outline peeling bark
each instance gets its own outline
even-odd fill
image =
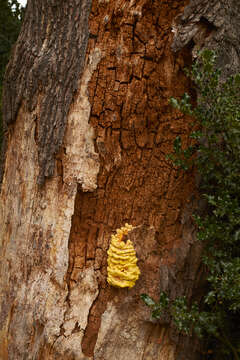
[[[97,177],[99,170],[99,158],[94,148],[94,133],[93,128],[88,124],[91,108],[88,97],[87,87],[93,72],[101,58],[101,51],[96,47],[93,52],[90,54],[88,63],[85,68],[80,81],[79,90],[73,105],[70,109],[65,141],[64,142],[64,149],[65,155],[63,158],[63,169],[64,167],[63,178],[63,182],[71,182],[73,178],[77,183],[81,184],[83,191],[92,191],[96,189],[97,185]]]
[[[219,11],[217,2],[192,1],[184,8],[186,2],[162,1],[160,5],[148,0],[137,2],[94,0],[90,12],[90,2],[73,0],[59,4],[55,1],[30,0],[23,28],[8,68],[6,76],[4,106],[8,131],[5,167],[1,193],[0,264],[0,359],[71,360],[151,360],[193,360],[202,358],[200,345],[196,339],[179,336],[168,318],[157,323],[150,321],[150,312],[140,300],[140,293],[147,293],[156,299],[161,291],[166,291],[173,298],[184,294],[190,299],[199,299],[204,283],[200,260],[201,249],[195,238],[195,229],[191,217],[192,211],[199,207],[194,173],[181,173],[166,160],[166,155],[171,152],[173,140],[180,134],[185,146],[188,142],[190,119],[173,110],[168,103],[169,97],[192,91],[190,83],[182,70],[191,63],[196,44],[201,47],[225,39],[224,34],[229,34],[232,51],[238,51],[234,40],[238,31],[233,20],[231,32],[227,22],[232,15],[229,11],[230,2],[220,1],[223,8]],[[132,289],[114,289],[106,283],[106,259],[111,233],[127,222],[137,227],[130,235],[136,249],[142,277]],[[35,39],[33,49],[25,39]],[[239,58],[237,52],[233,62],[237,66]]]

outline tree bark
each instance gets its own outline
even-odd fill
[[[204,358],[197,339],[179,335],[168,318],[156,323],[150,320],[150,312],[140,300],[140,293],[147,293],[157,300],[161,291],[166,291],[171,298],[184,294],[191,300],[200,298],[204,283],[201,262],[201,246],[196,242],[195,229],[191,216],[193,210],[201,206],[197,193],[194,172],[180,173],[166,158],[177,135],[181,135],[183,143],[187,145],[191,119],[172,109],[168,103],[170,96],[179,96],[188,90],[195,97],[192,85],[184,73],[184,67],[189,66],[197,49],[208,46],[222,50],[221,62],[225,76],[231,71],[239,70],[239,22],[240,6],[236,0],[222,1],[164,1],[158,3],[148,0],[138,2],[74,0],[64,1],[29,0],[23,26],[6,72],[3,113],[6,128],[4,172],[1,191],[0,266],[0,359],[59,360],[140,360],[192,360]],[[107,284],[107,252],[111,234],[126,222],[136,227],[130,234],[138,256],[141,276],[133,289],[116,289]]]

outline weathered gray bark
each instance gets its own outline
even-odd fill
[[[181,134],[186,144],[188,136],[188,119],[173,111],[168,104],[169,97],[191,90],[191,86],[182,69],[190,63],[197,47],[210,46],[221,50],[221,63],[226,74],[239,69],[239,23],[240,5],[236,1],[192,1],[184,8],[184,4],[173,0],[156,4],[148,0],[137,3],[102,1],[70,0],[65,2],[28,0],[28,7],[23,27],[6,74],[4,105],[5,122],[8,127],[5,166],[1,192],[0,226],[0,359],[79,360],[151,360],[194,360],[202,357],[197,339],[179,336],[167,318],[157,324],[149,320],[150,313],[138,298],[143,291],[157,299],[160,291],[167,291],[171,298],[185,294],[190,299],[201,298],[202,272],[200,262],[201,248],[195,240],[195,229],[191,219],[192,210],[199,207],[194,181],[194,174],[180,174],[164,157],[170,152],[175,135]],[[130,235],[137,251],[142,277],[133,289],[114,289],[106,284],[106,253],[112,232],[125,223],[130,222],[137,227]]]
[[[24,24],[6,72],[3,99],[4,110],[3,114],[5,124],[9,125],[15,122],[23,100],[27,110],[31,112],[39,106],[35,119],[36,124],[35,139],[38,145],[38,159],[40,167],[38,178],[40,184],[44,183],[45,177],[53,176],[55,163],[54,158],[61,146],[66,127],[67,115],[75,93],[78,88],[78,83],[83,69],[88,39],[88,21],[91,5],[91,0],[79,1],[66,1],[61,4],[56,0],[47,1],[41,0],[33,0],[28,3]]]
[[[200,1],[196,0],[192,0],[181,15],[175,19],[174,27],[173,28],[175,34],[172,47],[173,51],[178,51],[184,47],[190,45],[193,49],[193,55],[196,56],[197,52],[203,48],[208,48],[216,50],[218,55],[218,65],[222,71],[222,76],[225,78],[230,75],[240,71],[240,40],[239,42],[240,31],[239,27],[240,21],[240,4],[238,0],[213,0],[209,1],[205,0]]]

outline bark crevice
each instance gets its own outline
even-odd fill
[[[239,28],[240,18],[240,4],[238,0],[214,0],[208,1],[204,0],[200,1],[196,0],[192,0],[184,9],[183,13],[176,18],[173,25],[174,37],[172,45],[173,51],[178,51],[191,42],[193,42],[193,56],[196,56],[198,51],[207,48],[216,50],[218,54],[218,65],[222,72],[222,77],[225,78],[240,71],[240,59],[239,40],[240,32]]]

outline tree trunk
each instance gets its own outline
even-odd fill
[[[172,109],[168,103],[170,96],[178,96],[187,91],[192,93],[191,84],[184,74],[184,67],[190,65],[196,50],[205,46],[221,48],[221,64],[226,74],[239,69],[239,22],[240,6],[236,0],[207,1],[203,0],[182,1],[170,0],[158,3],[148,0],[138,2],[99,0],[72,0],[60,2],[56,0],[29,0],[23,26],[6,72],[3,113],[6,127],[4,172],[1,191],[1,214],[0,242],[1,252],[0,283],[0,359],[85,360],[160,360],[203,359],[197,339],[179,336],[168,318],[157,323],[150,320],[150,312],[140,300],[140,293],[147,293],[157,300],[161,291],[167,291],[171,298],[184,294],[190,299],[200,299],[202,290],[201,247],[195,240],[195,229],[191,217],[192,211],[200,206],[196,190],[195,174],[179,172],[166,158],[177,135],[181,135],[184,145],[188,143],[189,125],[192,120]],[[116,289],[107,284],[107,252],[111,234],[126,222],[136,227],[129,235],[136,249],[141,275],[133,289]]]

